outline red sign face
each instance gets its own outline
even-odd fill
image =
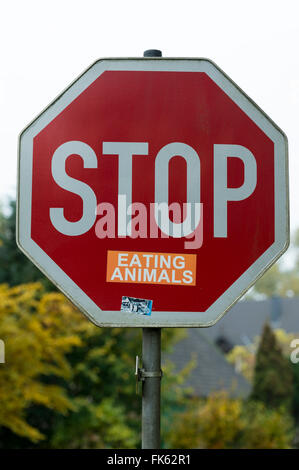
[[[214,323],[286,248],[288,240],[286,146],[283,134],[215,65],[205,60],[104,60],[96,63],[35,121],[22,133],[20,151],[19,245],[44,271],[92,320],[101,325],[142,326],[202,326]],[[153,310],[150,316],[120,312],[122,296],[153,300]]]

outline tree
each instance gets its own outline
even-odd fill
[[[256,361],[256,355],[261,339],[258,335],[251,344],[243,345],[238,345],[234,346],[231,350],[226,356],[227,360],[234,365],[238,372],[242,373],[247,380],[251,383],[253,382],[254,372]],[[273,333],[280,348],[285,358],[288,358],[290,353],[290,345],[292,340],[298,337],[298,334],[292,333],[288,333],[282,329],[275,329]]]
[[[283,409],[270,409],[262,403],[254,402],[244,402],[243,407],[244,429],[240,440],[241,448],[260,449],[284,449],[291,448],[294,435],[294,423],[290,415]]]
[[[262,294],[265,296],[270,297],[273,295],[280,295],[283,288],[285,277],[285,273],[282,272],[280,267],[278,263],[275,263],[255,284],[253,290],[253,298],[257,294]]]
[[[246,296],[248,298],[255,298],[260,295],[269,297],[274,295],[283,296],[290,296],[299,295],[299,230],[298,228],[291,238],[291,244],[289,249],[289,253],[292,252],[293,264],[291,268],[283,268],[282,262],[275,263],[255,284],[253,288]]]
[[[88,321],[62,294],[55,292],[48,293],[40,283],[33,283],[14,287],[0,285],[0,338],[4,340],[6,348],[6,364],[0,364],[0,447],[9,448],[31,447],[62,448],[130,448],[140,445],[140,395],[136,397],[134,370],[136,353],[140,355],[141,339],[141,329],[107,328],[98,328]],[[180,375],[165,373],[165,382],[171,381],[172,386],[170,391],[166,384],[165,403],[164,412],[169,416],[169,411],[178,398],[182,400],[183,394],[179,387]],[[184,333],[180,329],[163,329],[162,344],[164,349],[168,347]]]
[[[290,448],[293,436],[293,423],[289,416],[280,410],[269,410],[261,403],[252,402],[246,403],[239,399],[232,399],[224,392],[218,392],[210,395],[206,400],[194,400],[185,412],[178,414],[176,418],[176,426],[171,429],[168,434],[168,447],[187,449],[193,448],[222,449],[244,448],[255,449]]]
[[[32,282],[41,282],[45,286],[47,290],[52,290],[56,288],[54,286],[18,248],[16,244],[16,202],[11,199],[8,215],[4,215],[2,210],[0,214],[0,283],[7,283],[12,286]]]
[[[292,409],[294,418],[297,424],[299,424],[299,365],[298,363],[296,364],[292,364],[293,374],[293,385],[294,389],[293,398]]]
[[[58,385],[40,381],[41,376],[55,376],[67,379],[71,377],[72,371],[65,357],[72,347],[80,345],[81,341],[78,335],[80,324],[70,304],[65,304],[64,318],[49,310],[49,303],[55,303],[55,298],[51,298],[51,294],[43,294],[41,284],[29,284],[10,288],[6,285],[0,285],[0,336],[5,345],[6,364],[0,364],[0,426],[10,429],[14,433],[26,437],[35,443],[44,437],[42,432],[37,428],[26,421],[26,410],[31,404],[40,405],[46,408],[64,414],[73,406],[64,389]]]
[[[240,373],[251,383],[253,378],[253,374],[255,365],[255,344],[250,344],[248,345],[237,345],[232,348],[226,356],[227,360],[234,365],[236,370]]]
[[[131,448],[140,446],[141,424],[141,392],[136,396],[136,385],[134,373],[136,355],[141,356],[141,333],[140,329],[122,328],[101,328],[93,327],[93,333],[85,342],[83,347],[77,348],[68,356],[74,372],[73,381],[65,384],[69,395],[75,399],[79,408],[65,417],[61,415],[55,418],[55,428],[50,439],[50,443],[53,448],[75,447],[80,448],[90,447],[103,448]],[[168,423],[167,419],[172,413],[172,409],[184,401],[184,390],[180,387],[183,374],[173,374],[170,366],[164,366],[162,423]],[[162,350],[167,349],[182,336],[183,331],[175,329],[162,329]]]
[[[263,402],[268,407],[276,408],[282,406],[290,410],[293,391],[293,373],[289,361],[284,357],[281,349],[276,340],[275,335],[267,322],[264,327],[259,347],[257,352],[253,383],[253,388],[251,396],[252,400]]]

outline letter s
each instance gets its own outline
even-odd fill
[[[69,141],[59,146],[54,153],[52,159],[52,174],[55,181],[60,187],[81,197],[83,204],[83,210],[81,219],[77,221],[73,222],[66,220],[64,216],[64,208],[50,208],[50,218],[53,225],[60,233],[70,236],[77,236],[86,233],[94,225],[96,218],[96,209],[97,201],[95,195],[89,185],[67,175],[65,168],[66,161],[69,156],[75,154],[80,156],[83,160],[84,164],[84,168],[97,168],[97,158],[95,153],[91,147],[85,143],[80,141]]]

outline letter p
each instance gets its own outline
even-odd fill
[[[219,238],[227,238],[227,201],[240,201],[246,199],[254,192],[257,181],[257,170],[256,159],[250,150],[240,145],[231,145],[215,144],[214,147],[214,237]],[[237,188],[229,188],[227,185],[227,161],[228,157],[232,157],[241,159],[244,165],[244,181],[243,185]]]

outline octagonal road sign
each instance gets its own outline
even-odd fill
[[[98,326],[175,327],[183,326],[196,327],[213,325],[287,248],[289,240],[287,142],[283,132],[211,61],[204,59],[143,58],[139,59],[105,59],[97,61],[72,84],[21,133],[19,157],[18,242],[20,249]]]

